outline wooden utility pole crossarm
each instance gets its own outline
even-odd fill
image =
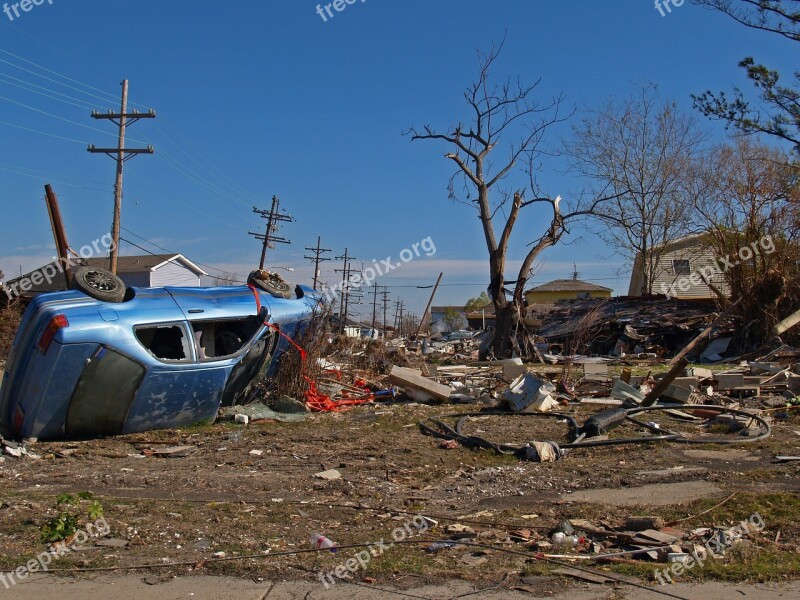
[[[248,233],[257,239],[262,241],[262,248],[259,269],[264,269],[267,248],[274,249],[273,243],[291,244],[291,240],[275,235],[278,230],[278,226],[279,222],[290,222],[294,221],[293,217],[288,214],[280,212],[280,201],[277,196],[273,196],[271,208],[269,211],[263,210],[253,207],[253,212],[268,220],[267,221],[266,230],[264,234],[250,231]]]
[[[121,109],[119,113],[112,112],[102,113],[95,111],[91,113],[92,118],[109,120],[116,124],[119,130],[118,143],[117,148],[98,148],[90,144],[87,150],[91,153],[98,153],[107,154],[117,162],[114,196],[114,212],[111,231],[113,243],[110,256],[110,269],[113,273],[117,273],[117,267],[119,246],[123,177],[123,165],[129,159],[138,154],[153,154],[153,147],[149,144],[147,148],[131,149],[125,149],[125,143],[126,127],[143,118],[155,118],[157,113],[152,109],[145,113],[134,111],[127,114],[128,94],[128,80],[122,80],[122,92]]]
[[[313,261],[314,267],[313,289],[317,291],[318,282],[320,274],[320,263],[326,261],[330,261],[331,258],[322,256],[326,253],[332,252],[332,249],[321,247],[321,237],[318,236],[317,244],[316,247],[306,247],[304,249],[314,253],[314,256],[304,256],[305,259]]]

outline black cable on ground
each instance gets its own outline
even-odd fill
[[[770,425],[764,418],[741,410],[712,405],[661,405],[657,406],[611,409],[594,414],[580,427],[573,416],[563,413],[515,413],[494,411],[490,412],[455,413],[435,418],[431,417],[419,422],[421,433],[441,439],[455,440],[466,447],[491,449],[500,454],[511,454],[530,459],[532,447],[539,442],[549,444],[555,451],[556,458],[561,458],[570,449],[629,444],[640,444],[666,441],[691,444],[718,444],[751,443],[766,439],[771,433]],[[759,424],[760,434],[748,437],[737,437],[693,438],[639,421],[634,416],[648,412],[699,409],[710,410],[720,415],[727,414],[746,418]],[[529,443],[524,445],[496,442],[477,436],[463,434],[463,426],[471,418],[488,416],[523,417],[547,417],[561,419],[567,422],[569,441],[565,442],[546,441]],[[655,435],[626,438],[594,439],[624,422],[629,421],[650,431]],[[442,419],[457,419],[454,428],[446,423]]]

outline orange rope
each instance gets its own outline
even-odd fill
[[[264,321],[263,324],[277,333],[298,350],[301,361],[301,373],[308,386],[308,390],[305,393],[305,403],[311,410],[321,412],[334,412],[344,410],[352,406],[361,405],[374,401],[375,396],[369,389],[363,380],[356,380],[355,385],[363,389],[366,395],[352,396],[346,393],[341,400],[335,400],[318,390],[314,381],[306,375],[307,352],[286,334],[276,325]],[[259,295],[254,285],[248,284],[255,297],[258,315],[261,310],[261,303]],[[337,371],[337,379],[341,379],[341,372]]]

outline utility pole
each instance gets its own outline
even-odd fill
[[[71,263],[68,253],[69,247],[63,222],[57,198],[50,184],[45,184],[46,197],[46,201],[48,212],[50,218],[59,261],[64,272],[67,288],[70,288],[72,277]]]
[[[330,261],[332,258],[323,257],[322,254],[333,251],[330,249],[321,247],[321,238],[319,235],[316,247],[305,247],[305,249],[314,253],[314,256],[304,256],[305,259],[310,260],[314,262],[314,270],[313,289],[317,291],[318,279],[320,275],[320,270],[319,266],[321,262]]]
[[[420,334],[424,325],[426,317],[431,308],[433,300],[439,285],[443,276],[443,273],[440,273],[429,300],[421,319],[415,337],[418,337]]]
[[[265,262],[267,249],[274,249],[273,242],[287,244],[291,244],[290,240],[274,235],[278,231],[278,222],[292,222],[293,218],[289,214],[281,213],[279,209],[280,203],[279,199],[273,195],[271,208],[269,211],[259,209],[253,206],[253,212],[268,220],[266,230],[264,234],[250,231],[248,233],[257,239],[262,241],[262,251],[259,265],[259,269],[263,271]]]
[[[343,269],[335,269],[335,272],[341,272],[343,275],[341,290],[340,317],[340,331],[344,334],[348,312],[350,276],[352,270],[350,264],[354,257],[348,255],[348,249],[346,248],[343,256],[336,257],[336,260],[343,260]]]
[[[400,329],[399,320],[401,313],[402,300],[398,299],[395,303],[395,309],[394,326],[396,337],[399,337],[399,331]]]
[[[383,311],[383,317],[382,324],[384,331],[384,337],[386,336],[387,322],[387,314],[390,303],[388,287],[383,285],[383,290],[381,293],[382,297]]]
[[[126,127],[143,118],[156,118],[155,110],[151,109],[146,113],[140,113],[135,110],[131,113],[127,113],[128,80],[122,80],[122,96],[120,113],[113,113],[110,109],[106,114],[101,114],[96,111],[92,111],[91,116],[96,119],[109,119],[119,127],[118,143],[117,148],[98,148],[90,144],[87,149],[91,153],[104,153],[117,161],[114,197],[114,211],[111,234],[113,243],[110,255],[110,269],[112,273],[116,273],[117,269],[120,229],[123,177],[123,166],[126,161],[137,154],[154,154],[153,146],[149,145],[143,149],[125,149],[125,141]]]
[[[378,286],[373,286],[372,291],[373,297],[372,318],[371,327],[374,333],[376,328],[377,308]]]

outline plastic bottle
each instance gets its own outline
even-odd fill
[[[332,553],[337,551],[336,544],[332,541],[326,537],[317,533],[312,533],[310,537],[311,544],[314,548],[321,549],[330,549]]]
[[[562,548],[575,548],[584,540],[575,534],[568,535],[561,531],[557,531],[552,536],[552,542],[555,547]]]

